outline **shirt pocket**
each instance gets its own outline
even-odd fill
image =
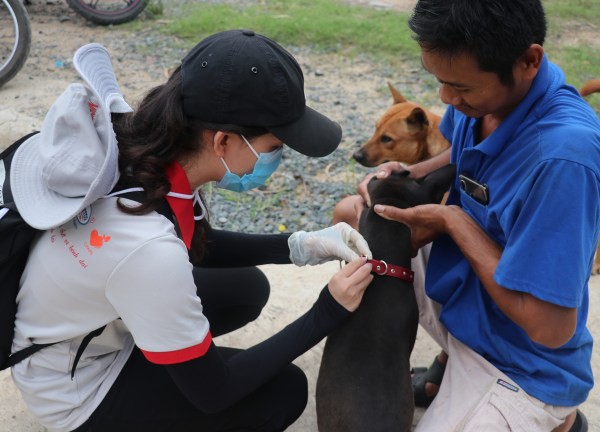
[[[460,189],[460,202],[463,210],[479,223],[481,225],[485,227],[488,213],[488,207],[480,203],[469,195],[464,191]]]

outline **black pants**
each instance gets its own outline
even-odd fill
[[[179,432],[244,431],[283,431],[300,416],[306,406],[308,393],[306,376],[299,368],[291,364],[272,380],[235,405],[218,414],[206,414],[199,411],[185,399],[173,382],[164,367],[148,362],[139,349],[135,348],[120,375],[105,398],[90,418],[76,432],[138,432],[168,431]],[[255,268],[221,269],[203,269],[195,268],[194,273],[199,296],[202,300],[204,311],[211,325],[211,334],[215,337],[237,329],[257,318],[269,297],[269,284],[263,273]],[[224,358],[233,355],[237,349],[219,347]]]

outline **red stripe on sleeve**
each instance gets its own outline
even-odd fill
[[[147,360],[153,363],[164,365],[181,363],[201,357],[208,351],[212,341],[212,337],[210,332],[208,332],[205,338],[200,344],[180,350],[165,352],[153,352],[141,350]]]

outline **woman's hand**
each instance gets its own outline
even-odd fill
[[[371,274],[372,264],[366,262],[366,258],[360,257],[350,262],[335,274],[329,281],[328,288],[333,298],[342,306],[346,309],[351,312],[355,311],[358,307],[362,299],[365,290],[372,280],[374,276]]]
[[[288,240],[288,244],[290,251],[290,260],[297,266],[321,264],[333,260],[342,260],[349,262],[361,256],[365,256],[371,258],[372,254],[366,241],[359,232],[346,223],[340,221],[340,223],[322,230],[311,232],[300,231],[292,234]]]

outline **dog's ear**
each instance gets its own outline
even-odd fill
[[[422,108],[417,107],[412,110],[410,114],[406,119],[406,121],[409,131],[414,132],[419,131],[423,129],[427,129],[429,125],[429,121],[425,112]]]
[[[420,179],[419,182],[428,189],[432,202],[437,203],[441,202],[444,194],[450,187],[455,178],[456,168],[454,164],[448,164],[430,173],[426,176]]]
[[[406,102],[406,100],[396,88],[388,81],[387,83],[390,91],[393,97],[393,105],[395,104],[402,103]]]

